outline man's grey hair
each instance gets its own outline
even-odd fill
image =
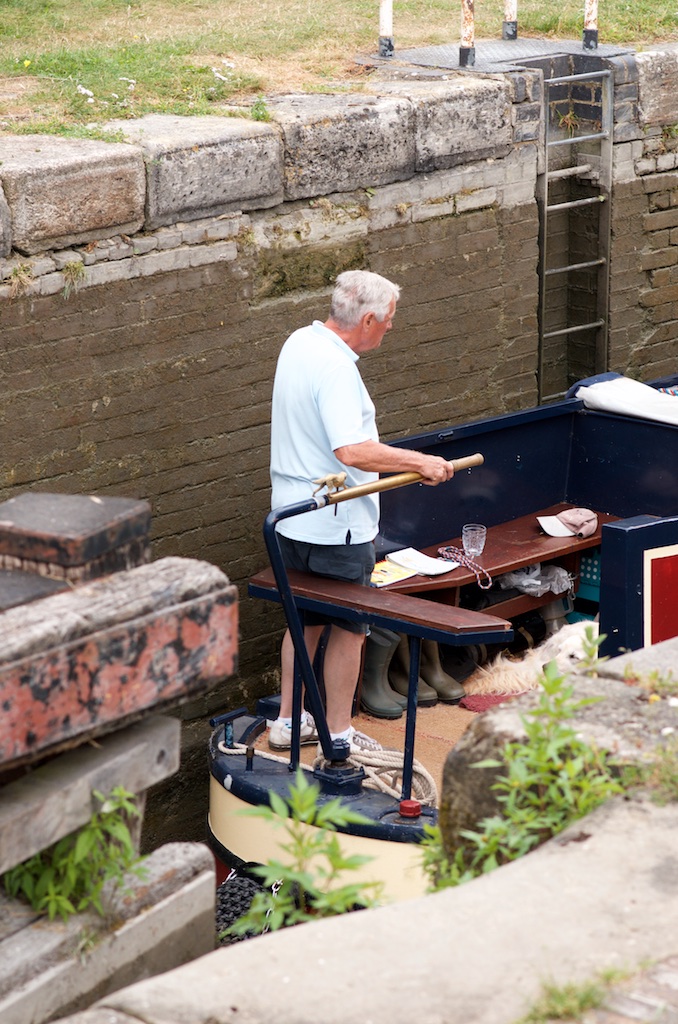
[[[391,303],[398,300],[401,287],[378,274],[363,270],[351,270],[340,273],[337,278],[331,301],[329,317],[339,326],[344,329],[351,329],[359,324],[363,316],[370,312],[374,314],[379,322],[383,322],[388,315]]]

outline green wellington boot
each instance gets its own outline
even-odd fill
[[[402,698],[392,690],[388,682],[388,670],[391,659],[400,641],[399,635],[389,630],[372,627],[366,641],[360,700],[361,707],[368,713],[378,718],[389,719],[399,719],[403,713]]]
[[[466,695],[463,687],[455,678],[444,672],[440,659],[438,644],[432,640],[422,640],[420,675],[429,686],[433,688],[441,702],[451,704],[456,704]]]
[[[391,661],[388,676],[390,684],[394,691],[406,698],[409,684],[409,677],[410,657],[408,637],[403,634]],[[418,681],[417,698],[417,706],[424,707],[434,706],[437,702],[438,696],[436,691],[424,681],[420,674]]]

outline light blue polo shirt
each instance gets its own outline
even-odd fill
[[[341,338],[318,321],[295,332],[285,342],[278,360],[273,389],[271,428],[271,458],[272,508],[289,505],[311,497],[316,486],[312,481],[330,473],[347,472],[347,487],[378,480],[378,474],[347,467],[336,458],[334,451],[343,446],[378,439],[374,406],[357,368],[358,357]],[[290,538],[318,544],[344,544],[349,530],[353,544],[373,540],[378,530],[379,498],[376,493],[280,521],[278,531]]]

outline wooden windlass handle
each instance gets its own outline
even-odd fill
[[[326,496],[326,504],[332,504],[369,494],[396,488],[414,483],[421,482],[423,478],[418,472],[406,472],[382,478],[372,483],[360,485],[332,493]],[[455,472],[484,464],[484,456],[478,453],[449,461]]]

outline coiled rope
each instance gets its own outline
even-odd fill
[[[380,791],[397,799],[401,798],[404,756],[399,750],[383,749],[350,754],[347,762],[364,769],[365,775],[364,786]],[[425,767],[415,759],[413,763],[412,788],[412,797],[427,806],[437,806],[438,798],[436,783]],[[314,763],[314,767],[324,762],[324,756],[319,756]]]
[[[365,773],[364,786],[379,791],[398,799],[401,797],[404,756],[399,750],[383,749],[351,754],[346,761],[357,767],[362,767]],[[415,759],[412,768],[412,797],[427,806],[437,806],[438,798],[436,783],[426,768]],[[227,747],[221,740],[218,745],[219,752],[226,754],[244,754],[248,748],[242,744],[236,744],[232,747]],[[288,758],[257,749],[256,756],[288,764]],[[324,756],[320,754],[315,760],[312,769],[300,763],[302,769],[309,772],[326,762]]]
[[[480,589],[490,589],[493,584],[492,578],[490,574],[485,568],[468,556],[463,550],[453,546],[445,546],[438,548],[438,555],[445,560],[455,561],[460,565],[472,571],[476,577],[477,583]]]

